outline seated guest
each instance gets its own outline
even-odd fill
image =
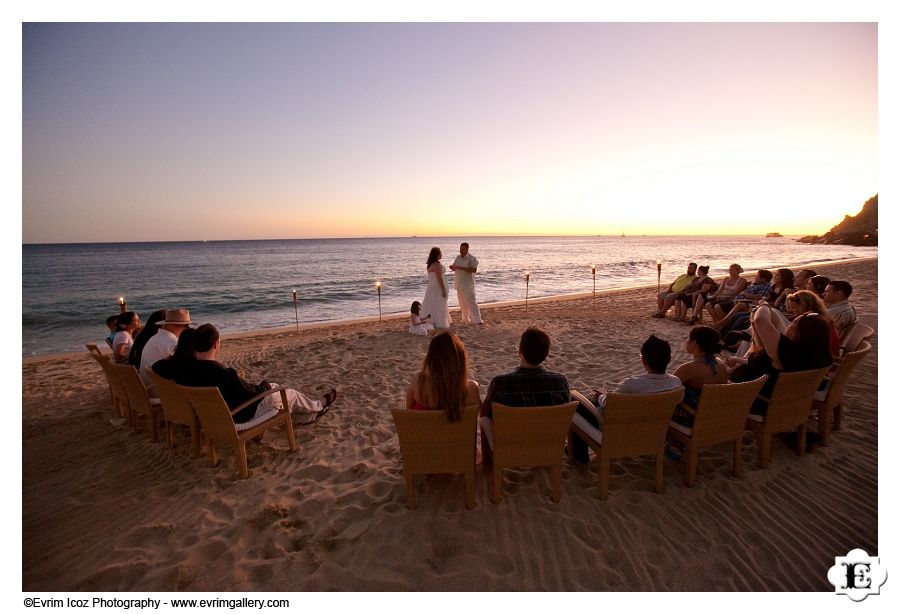
[[[835,359],[839,356],[840,346],[840,337],[835,326],[829,315],[824,301],[813,292],[806,290],[800,290],[789,295],[787,301],[787,312],[783,313],[773,309],[771,313],[773,325],[781,332],[785,331],[793,319],[808,313],[816,314],[823,318],[829,325],[829,347]],[[725,340],[725,346],[732,346],[742,339],[751,340],[751,335],[733,337],[743,331],[731,331]]]
[[[823,297],[828,309],[828,313],[831,318],[841,337],[859,320],[854,308],[849,304],[848,299],[852,292],[852,287],[849,282],[841,280],[836,280],[829,283],[824,290]]]
[[[678,378],[685,388],[684,402],[690,406],[696,408],[702,391],[702,387],[706,384],[719,384],[727,382],[728,376],[727,366],[722,359],[715,356],[722,351],[718,331],[708,326],[695,326],[691,330],[685,344],[685,350],[692,356],[692,360],[679,366],[674,372],[674,376]]]
[[[243,380],[234,368],[227,368],[216,360],[221,348],[219,332],[213,324],[204,324],[197,328],[192,335],[195,352],[195,359],[178,361],[157,361],[152,369],[165,378],[174,373],[177,384],[192,387],[217,387],[229,408],[233,409],[265,391],[278,386],[265,381],[255,384]],[[319,400],[314,400],[292,389],[286,390],[290,413],[305,414],[300,423],[312,423],[326,412],[337,396],[337,391],[333,388]],[[236,424],[246,423],[258,416],[263,416],[281,407],[281,394],[271,394],[232,415]]]
[[[172,309],[162,312],[161,319],[152,320],[146,325],[145,330],[154,325],[158,330],[146,343],[142,352],[139,372],[152,398],[158,396],[152,385],[150,375],[153,365],[158,361],[168,357],[174,353],[179,337],[183,331],[193,324],[190,319],[190,315],[188,309]]]
[[[776,326],[779,326],[779,330],[786,330],[790,322],[803,315],[812,313],[819,316],[828,323],[830,332],[829,339],[829,346],[833,356],[838,358],[840,350],[840,336],[823,300],[813,292],[807,291],[798,291],[788,296],[789,309],[792,316],[790,320],[784,319],[782,323],[775,322]],[[776,316],[781,314],[775,312]]]
[[[717,328],[721,326],[726,316],[740,303],[745,303],[748,305],[756,304],[761,300],[768,298],[772,288],[771,282],[773,275],[770,270],[760,269],[754,279],[753,283],[744,290],[735,296],[732,301],[717,301],[712,307],[711,314],[713,317],[714,322],[713,326]]]
[[[105,340],[108,346],[112,348],[114,339],[117,331],[117,321],[120,314],[116,314],[107,318],[106,323],[109,333]]]
[[[812,270],[808,269],[801,269],[795,276],[794,281],[795,281],[794,285],[797,290],[807,290],[808,286],[809,280],[816,276],[816,272]]]
[[[771,304],[772,307],[783,313],[787,310],[787,296],[795,291],[793,273],[790,269],[782,268],[775,271],[772,281],[772,288],[768,299],[761,299],[759,303]],[[722,322],[712,325],[719,330],[722,338],[732,331],[748,329],[752,303],[748,301],[736,302],[734,307]]]
[[[133,342],[132,334],[140,325],[140,316],[136,313],[131,311],[127,311],[119,314],[116,327],[117,331],[112,344],[113,354],[113,361],[117,364],[128,364],[128,358]]]
[[[700,266],[697,271],[697,277],[681,291],[674,295],[675,317],[676,321],[682,321],[690,310],[694,307],[695,301],[698,295],[711,293],[716,291],[719,284],[707,275],[710,267],[706,266]],[[664,312],[669,308],[664,303]]]
[[[468,359],[466,349],[457,335],[447,330],[437,334],[431,341],[420,372],[413,378],[406,391],[406,408],[420,410],[442,410],[448,422],[457,422],[462,418],[464,406],[481,403],[478,382],[467,378],[468,372]]]
[[[549,354],[551,343],[549,336],[543,331],[534,327],[530,327],[523,332],[518,348],[520,365],[512,372],[494,377],[488,387],[482,406],[481,416],[491,416],[491,403],[495,402],[512,407],[546,406],[563,404],[570,401],[570,390],[566,375],[546,369],[541,366]]]
[[[813,292],[819,296],[824,298],[824,292],[827,286],[830,282],[830,279],[821,275],[815,275],[809,279],[806,289]]]
[[[789,269],[785,268],[776,269],[773,279],[772,288],[769,299],[765,302],[771,303],[772,307],[783,312],[786,312],[786,302],[787,296],[797,290],[794,273]]]
[[[157,322],[166,318],[166,310],[159,310],[152,312],[146,324],[139,331],[134,333],[134,342],[129,353],[128,363],[140,370],[141,356],[145,346],[149,339],[154,336],[159,329]]]
[[[189,362],[196,360],[196,350],[194,342],[195,329],[187,328],[178,335],[178,339],[173,352],[170,356],[159,360],[151,365],[151,370],[166,379],[177,381],[179,374],[185,372],[191,368]]]
[[[667,374],[666,370],[671,358],[671,347],[668,342],[655,336],[651,335],[641,346],[640,354],[644,373],[627,378],[617,386],[615,392],[629,394],[648,394],[673,390],[682,386],[681,380],[675,376]],[[576,461],[583,463],[589,462],[588,445],[575,434],[572,441],[573,455]],[[587,401],[575,392],[572,398],[579,398],[581,403],[576,411],[597,428],[602,430],[602,426],[592,411],[582,406]],[[595,390],[592,401],[595,406],[602,410],[605,406],[606,400],[605,385],[603,389]]]
[[[658,311],[651,315],[658,318],[664,317],[666,311],[671,307],[675,300],[675,295],[683,290],[689,284],[694,280],[697,267],[697,263],[691,262],[687,268],[687,273],[683,274],[676,278],[667,289],[658,294]]]
[[[747,280],[740,276],[743,270],[739,264],[735,263],[729,267],[729,276],[723,280],[716,291],[712,294],[699,294],[695,302],[693,315],[688,322],[691,324],[695,324],[700,321],[703,308],[705,305],[711,317],[713,317],[713,306],[718,302],[731,302],[735,296],[744,290],[748,284]]]
[[[747,382],[766,374],[770,376],[760,394],[769,398],[780,373],[823,368],[832,364],[833,358],[830,346],[831,328],[827,318],[815,313],[807,313],[797,317],[787,328],[784,333],[780,333],[774,322],[774,310],[767,306],[761,306],[754,313],[752,320],[754,341],[745,363],[735,366],[728,377],[734,382]],[[757,415],[765,415],[768,404],[757,398],[750,412]]]

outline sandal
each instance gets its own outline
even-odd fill
[[[329,392],[324,395],[322,399],[322,406],[323,412],[335,402],[337,395],[336,389],[332,388]]]

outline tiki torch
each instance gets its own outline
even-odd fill
[[[378,299],[379,321],[380,323],[382,320],[381,297],[381,282],[376,280],[376,287]]]
[[[593,292],[592,305],[596,304],[595,303],[596,297],[596,266],[592,263],[591,268],[593,279]]]
[[[120,313],[123,313],[127,311],[127,304],[124,297],[119,297],[118,300],[119,305],[120,309]]]
[[[526,287],[525,308],[527,312],[528,306],[529,284],[530,280],[530,272],[525,272]]]
[[[657,262],[658,282],[658,288],[657,293],[659,294],[660,290],[661,270],[662,265],[661,260],[658,259]]]
[[[296,332],[300,333],[299,332],[299,323],[298,310],[297,297],[297,293],[296,289],[293,289],[292,292],[293,305],[295,310],[295,318]]]

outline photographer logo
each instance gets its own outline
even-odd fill
[[[862,549],[853,549],[844,557],[835,557],[835,565],[829,569],[827,576],[829,581],[834,585],[836,594],[841,595],[847,595],[852,601],[859,602],[864,600],[867,596],[880,593],[880,588],[885,582],[887,578],[887,571],[881,566],[879,557],[871,557]]]

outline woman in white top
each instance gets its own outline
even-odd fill
[[[703,307],[706,306],[712,320],[715,320],[713,309],[714,305],[720,301],[729,300],[744,290],[748,284],[747,280],[739,276],[744,271],[739,264],[735,263],[729,267],[729,276],[722,281],[715,293],[705,296],[701,294],[697,296],[694,307],[694,312],[688,323],[693,324],[698,323],[702,314]]]
[[[430,252],[427,263],[428,281],[425,296],[422,302],[421,312],[431,317],[431,322],[436,329],[446,329],[450,327],[451,321],[448,304],[448,292],[446,282],[444,278],[445,268],[440,261],[442,254],[439,248],[433,247]]]
[[[140,316],[135,312],[127,311],[120,314],[117,321],[117,332],[112,343],[113,351],[113,359],[116,364],[128,364],[129,355],[133,342],[133,333],[140,325]]]

